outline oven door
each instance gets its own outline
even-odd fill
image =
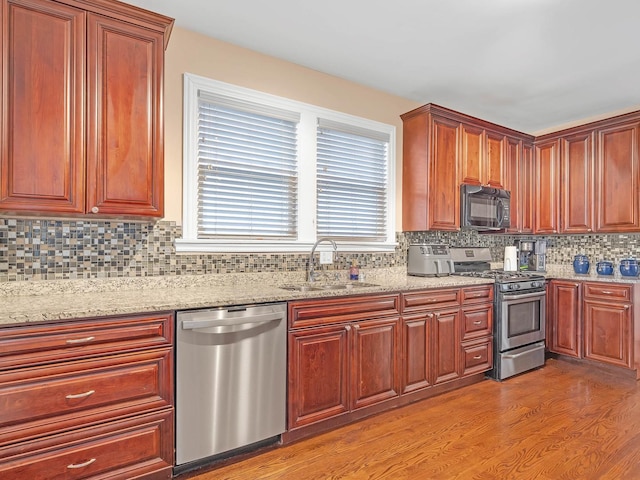
[[[499,294],[497,307],[498,315],[497,322],[499,343],[498,347],[499,351],[504,351],[537,342],[545,339],[545,319],[546,297],[544,289],[543,291],[513,294],[509,293]]]

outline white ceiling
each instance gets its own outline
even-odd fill
[[[640,0],[387,0],[124,0],[129,3],[173,17],[177,26],[394,94],[421,103],[435,103],[528,133],[534,133],[574,121],[640,106]]]

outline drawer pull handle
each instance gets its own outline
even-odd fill
[[[96,458],[93,458],[85,462],[77,464],[70,464],[66,467],[69,469],[76,469],[83,468],[90,465],[96,461]]]
[[[90,390],[88,391],[83,393],[77,394],[72,394],[66,395],[65,399],[66,398],[69,399],[75,399],[84,398],[89,396],[95,393],[95,390]]]
[[[96,338],[94,336],[91,336],[82,338],[76,339],[70,339],[66,340],[67,345],[68,344],[72,344],[87,343],[92,341]]]
[[[482,358],[482,356],[481,355],[477,355],[473,357],[474,360],[478,360]]]
[[[476,325],[480,325],[483,323],[480,321],[474,321],[473,324]]]

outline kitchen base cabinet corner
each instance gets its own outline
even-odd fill
[[[640,380],[640,323],[634,314],[634,310],[640,303],[640,287],[634,283],[624,283],[584,281],[551,280],[550,291],[549,325],[551,329],[548,348],[550,352],[571,356],[601,364],[633,370],[636,378]]]

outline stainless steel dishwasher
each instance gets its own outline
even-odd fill
[[[184,471],[210,457],[253,444],[275,442],[285,429],[286,389],[286,303],[278,303],[178,312],[176,339],[176,472]]]

